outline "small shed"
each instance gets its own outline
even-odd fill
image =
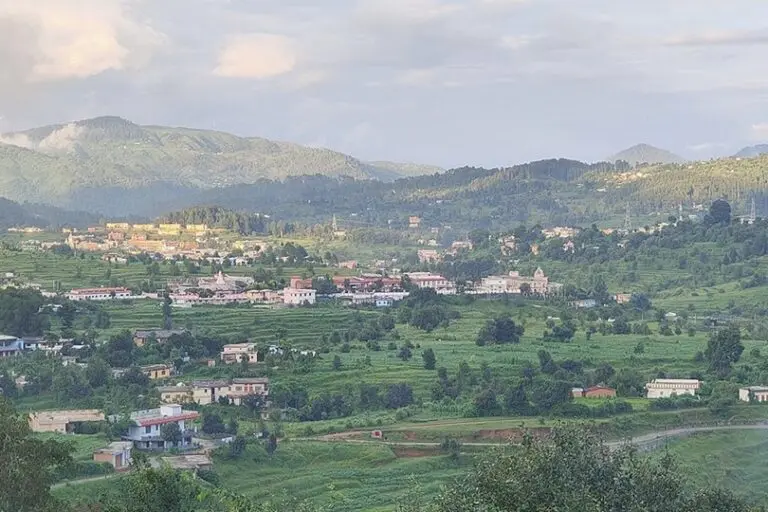
[[[93,456],[94,463],[95,462],[109,463],[118,471],[126,469],[130,466],[132,459],[131,455],[133,446],[133,442],[112,442],[108,447],[100,449],[94,451]]]

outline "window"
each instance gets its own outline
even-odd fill
[[[152,427],[150,426],[146,426],[145,428],[145,432],[146,434],[150,434],[152,430]]]

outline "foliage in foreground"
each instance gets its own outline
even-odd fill
[[[691,492],[673,459],[667,454],[658,459],[641,456],[636,449],[628,446],[611,451],[595,433],[574,426],[554,430],[552,441],[535,441],[528,438],[521,450],[506,449],[487,458],[468,476],[447,490],[440,498],[436,506],[438,512],[565,511],[596,512],[745,512],[753,510],[744,502],[727,491],[710,488],[705,490]]]

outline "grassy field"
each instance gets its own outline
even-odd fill
[[[250,447],[246,454],[236,461],[216,460],[216,471],[225,485],[238,492],[263,500],[285,495],[322,504],[332,505],[335,511],[391,511],[416,481],[428,498],[437,494],[442,484],[459,475],[471,465],[471,459],[468,455],[458,462],[443,456],[418,456],[418,452],[398,455],[390,447],[374,445],[354,445],[342,443],[311,443],[287,442],[280,445],[272,460],[259,447]]]
[[[673,440],[668,443],[667,450],[678,460],[684,473],[697,488],[708,487],[714,484],[729,489],[760,506],[768,506],[768,489],[764,484],[768,477],[768,467],[765,463],[765,459],[768,454],[768,432],[760,431],[741,431],[737,432],[724,432],[702,433],[680,440]]]
[[[272,343],[281,338],[299,344],[317,346],[323,335],[348,328],[356,311],[337,307],[295,308],[270,308],[247,306],[201,306],[190,309],[173,309],[173,321],[175,326],[188,328],[191,332],[213,336],[228,337],[240,337],[263,343]],[[105,305],[105,309],[110,315],[111,327],[107,334],[126,329],[157,327],[162,325],[162,306],[159,301],[137,300],[129,303],[115,301]],[[372,314],[364,311],[360,315]]]

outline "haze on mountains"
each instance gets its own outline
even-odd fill
[[[154,126],[140,126],[120,117],[102,117],[0,135],[0,195],[18,201],[31,201],[72,208],[82,206],[90,210],[108,210],[88,199],[98,199],[101,189],[132,190],[147,188],[175,197],[188,191],[253,183],[265,178],[279,180],[291,176],[317,174],[332,177],[347,177],[388,181],[397,177],[439,172],[438,167],[386,162],[366,163],[348,155],[327,149],[306,147],[286,142],[278,142],[256,137],[244,138],[222,132]]]
[[[739,158],[753,158],[762,155],[768,154],[768,144],[759,144],[757,145],[749,146],[742,149],[733,156]]]
[[[648,144],[641,143],[626,149],[608,158],[609,162],[622,161],[628,162],[632,166],[639,164],[663,164],[680,163],[685,162],[685,159],[667,150],[655,147]]]

